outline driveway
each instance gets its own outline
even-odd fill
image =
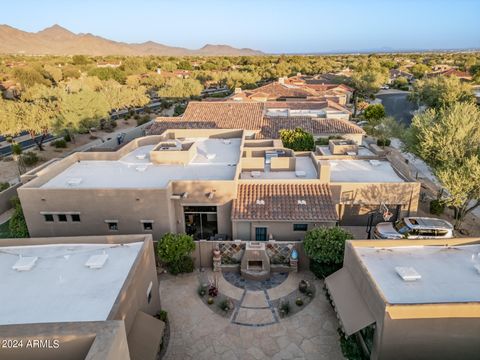
[[[242,326],[231,320],[215,313],[203,303],[197,294],[198,280],[198,272],[179,276],[164,275],[160,276],[160,294],[162,306],[168,313],[170,324],[170,340],[164,359],[172,360],[195,359],[222,359],[229,360],[294,359],[339,360],[344,359],[341,353],[337,331],[338,324],[335,315],[322,290],[323,284],[319,279],[314,281],[317,290],[317,294],[311,303],[298,313],[267,326]]]
[[[378,93],[376,97],[381,100],[385,108],[387,116],[392,116],[398,121],[408,126],[410,125],[413,117],[413,112],[418,109],[417,105],[413,103],[408,100],[408,96],[409,92],[397,90],[390,91],[386,90]]]

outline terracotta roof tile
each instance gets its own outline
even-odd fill
[[[325,221],[332,222],[338,220],[337,212],[333,202],[330,187],[326,184],[253,184],[240,184],[238,187],[237,198],[233,200],[232,215],[232,220],[249,220],[274,221],[278,220],[291,221]]]
[[[317,136],[324,134],[365,134],[364,130],[352,122],[341,119],[334,119],[330,118],[328,119],[297,116],[291,117],[266,117],[267,121],[261,132],[261,137],[266,138],[279,138],[279,131],[283,129],[294,129],[298,127]]]

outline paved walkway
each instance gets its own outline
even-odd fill
[[[294,284],[296,276],[301,277],[300,274],[288,279],[279,286],[265,291],[245,290],[236,287],[219,278],[219,288],[222,293],[230,290],[235,292],[236,297],[242,300],[237,316],[233,322],[235,312],[230,320],[215,313],[204,304],[196,292],[198,287],[198,273],[177,276],[165,275],[160,276],[160,293],[162,306],[168,313],[171,329],[171,335],[165,358],[169,360],[198,359],[255,360],[268,359],[297,359],[336,360],[344,359],[341,353],[337,331],[338,323],[332,308],[322,293],[323,283],[317,279],[313,282],[317,289],[317,295],[310,304],[298,313],[267,326],[243,326],[234,322],[256,323],[262,322],[262,318],[256,311],[254,315],[248,313],[248,310],[263,310],[265,319],[270,320],[274,318],[267,301],[273,301],[273,296],[280,296]]]

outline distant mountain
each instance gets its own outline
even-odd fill
[[[0,25],[0,53],[17,54],[48,55],[70,55],[81,54],[97,56],[114,55],[147,55],[170,56],[203,55],[201,56],[238,56],[263,55],[263,52],[246,48],[239,49],[226,45],[212,45],[208,44],[198,50],[194,50],[178,47],[173,47],[150,41],[137,44],[132,44],[114,41],[90,34],[76,34],[58,25],[54,25],[36,33],[26,32],[7,25]]]

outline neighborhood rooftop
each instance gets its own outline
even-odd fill
[[[92,321],[103,321],[107,319],[120,291],[141,248],[142,242],[118,245],[110,244],[69,244],[22,246],[9,246],[0,248],[0,304],[0,325],[61,322]],[[14,269],[15,265],[24,264],[19,270]],[[86,266],[88,261],[92,263],[91,267]]]
[[[385,183],[392,182],[404,182],[405,180],[400,177],[388,161],[374,160],[329,160],[331,172],[331,182],[361,182],[370,183],[381,182]]]
[[[377,284],[389,304],[456,303],[480,302],[480,245],[462,245],[460,246],[412,246],[383,248],[379,247],[355,247],[356,252],[373,280]],[[395,268],[412,268],[417,275],[417,280],[409,281],[404,281]]]

